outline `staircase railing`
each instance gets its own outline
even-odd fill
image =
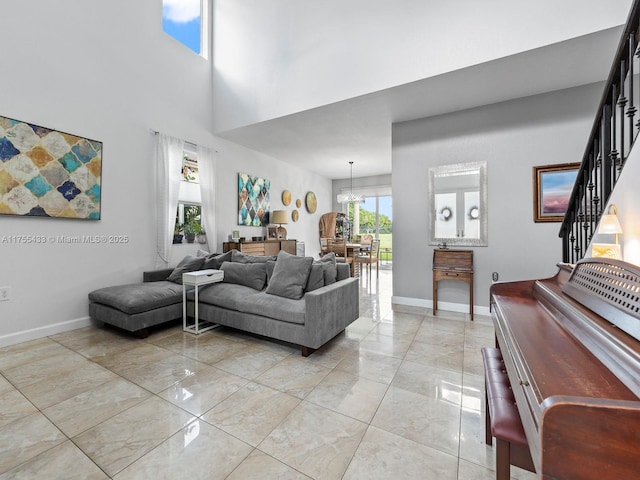
[[[587,250],[601,216],[622,170],[640,129],[640,120],[634,121],[640,107],[640,82],[637,77],[640,72],[640,49],[638,48],[640,15],[640,0],[634,0],[607,82],[591,132],[563,222],[558,235],[562,238],[563,262],[575,263],[588,254]]]

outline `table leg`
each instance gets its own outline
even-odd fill
[[[433,284],[433,314],[435,317],[437,310],[437,281],[434,277]]]
[[[199,301],[198,297],[199,291],[199,287],[197,284],[195,287],[195,303],[194,312],[195,332],[197,336],[199,333],[199,310],[198,312],[199,305]]]
[[[186,331],[187,329],[186,301],[186,285],[183,284],[183,331]]]
[[[473,321],[474,317],[474,282],[473,275],[471,275],[470,286],[470,320]]]

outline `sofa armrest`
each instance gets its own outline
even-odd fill
[[[163,269],[143,272],[143,282],[148,282],[161,281],[166,280],[168,276],[172,273],[173,269],[171,267],[167,269]]]
[[[318,348],[343,330],[351,323],[359,317],[359,278],[348,278],[306,293],[305,298],[305,327],[306,347]]]

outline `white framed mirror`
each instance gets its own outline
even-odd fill
[[[487,165],[486,161],[475,162],[438,166],[429,169],[429,245],[450,246],[488,246],[487,189]]]

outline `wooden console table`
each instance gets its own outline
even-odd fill
[[[281,249],[290,254],[296,255],[296,240],[283,239],[281,240],[272,240],[243,242],[223,242],[223,253],[233,249],[236,249],[244,253],[251,255],[278,255]]]
[[[438,290],[437,285],[439,280],[453,280],[466,282],[469,286],[470,290],[470,305],[469,307],[471,320],[473,320],[473,303],[474,286],[473,277],[474,273],[473,266],[473,250],[461,250],[435,249],[433,257],[433,314],[435,315],[437,311],[437,298]]]

